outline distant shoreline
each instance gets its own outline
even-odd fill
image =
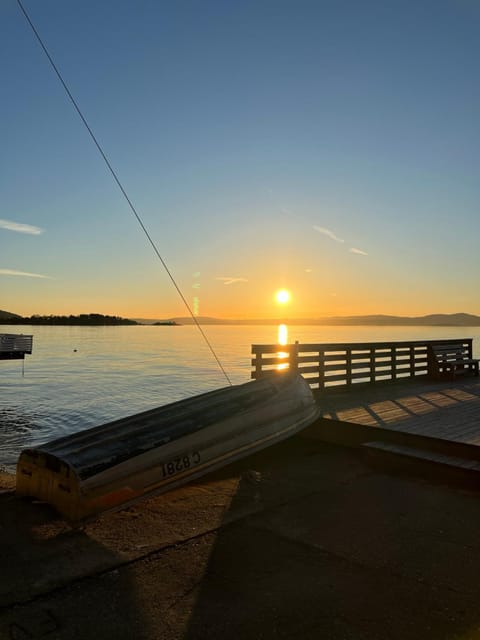
[[[480,327],[480,316],[465,313],[447,314],[433,314],[417,317],[408,317],[384,315],[350,316],[344,316],[313,318],[274,318],[252,319],[227,319],[201,316],[194,320],[190,317],[158,318],[139,318],[127,319],[116,316],[107,316],[100,314],[83,314],[76,316],[39,316],[23,317],[0,310],[0,325],[16,325],[91,326],[121,326],[125,325],[148,326],[171,326],[192,325],[196,322],[201,325],[238,326],[277,326],[282,323],[291,326],[363,326],[372,327],[376,326],[405,327],[421,326],[426,327]]]
[[[473,328],[480,327],[480,322],[463,324],[447,323],[397,322],[393,323],[371,322],[345,322],[337,321],[333,322],[323,321],[280,319],[282,320],[246,320],[205,322],[199,321],[198,324],[202,326],[277,326],[282,324],[289,326],[360,327],[424,327],[439,328],[443,327],[448,328]],[[93,322],[89,323],[73,322],[31,322],[27,320],[20,322],[13,322],[0,320],[0,326],[93,326],[102,327],[135,326],[141,327],[152,326],[152,327],[159,326],[174,327],[183,326],[195,326],[193,322],[128,322],[109,323]]]

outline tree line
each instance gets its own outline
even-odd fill
[[[123,318],[116,316],[105,315],[96,313],[88,313],[90,314],[70,315],[33,315],[29,317],[24,317],[18,316],[0,319],[0,324],[11,324],[54,325],[138,325],[136,321]]]

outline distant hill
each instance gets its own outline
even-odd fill
[[[431,325],[454,326],[476,326],[480,325],[480,317],[475,315],[464,313],[457,313],[448,315],[444,314],[440,314],[428,315],[423,318],[425,322]]]
[[[257,324],[259,321],[254,321],[242,320],[238,321],[232,320],[228,320],[204,316],[199,316],[195,318],[199,324],[206,325],[213,325],[236,324]],[[179,324],[195,324],[191,317],[178,317],[177,318],[173,318],[169,319]]]
[[[430,314],[425,316],[409,317],[382,315],[352,316],[348,317],[339,317],[323,318],[316,321],[311,321],[312,324],[349,325],[384,326],[480,326],[480,316],[463,313],[456,313],[454,314]]]
[[[341,316],[306,319],[250,319],[232,320],[208,317],[198,317],[197,322],[202,325],[276,325],[282,322],[291,325],[348,326],[463,326],[480,326],[480,316],[464,313],[456,313],[454,314],[433,314],[416,317],[407,317],[388,315]],[[165,319],[136,319],[143,324],[153,324],[157,322],[166,323],[170,322],[182,325],[190,325],[195,324],[191,317],[176,317]]]
[[[0,310],[0,320],[10,320],[21,319],[21,316],[6,311]]]

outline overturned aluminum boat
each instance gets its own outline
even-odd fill
[[[206,393],[79,432],[22,452],[17,463],[17,494],[34,497],[52,504],[68,521],[77,522],[90,518],[102,512],[131,504],[143,497],[168,491],[229,463],[287,438],[312,423],[318,416],[319,411],[308,384],[298,373],[272,373],[258,380]]]

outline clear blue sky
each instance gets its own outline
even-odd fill
[[[284,1],[22,0],[188,301],[200,314],[229,317],[274,317],[278,310],[273,293],[283,286],[291,291],[290,317],[376,313],[419,315],[432,312],[480,312],[478,289],[480,270],[480,85],[477,78],[480,55],[480,4],[479,0],[379,1]],[[0,309],[24,314],[101,312],[133,317],[165,317],[187,313],[83,127],[14,0],[3,0],[0,6],[1,147],[0,152]]]

